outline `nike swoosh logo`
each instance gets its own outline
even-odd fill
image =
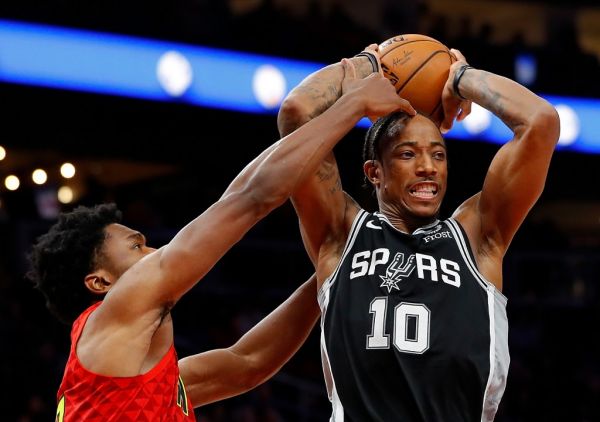
[[[373,229],[380,230],[382,230],[382,227],[380,226],[375,225],[373,221],[371,220],[366,223],[366,227]]]

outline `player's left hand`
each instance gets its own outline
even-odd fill
[[[444,133],[448,132],[452,127],[455,117],[457,121],[462,121],[470,114],[472,102],[469,100],[462,99],[454,90],[453,84],[456,73],[460,67],[467,64],[467,61],[460,51],[455,49],[449,50],[456,60],[451,66],[450,69],[449,76],[442,92],[442,101],[444,116],[439,129]]]

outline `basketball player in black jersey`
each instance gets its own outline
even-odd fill
[[[502,294],[502,259],[514,235],[543,190],[550,160],[559,136],[559,119],[552,105],[510,79],[469,67],[459,51],[451,50],[458,60],[452,65],[442,98],[445,117],[440,126],[445,133],[456,119],[464,119],[473,101],[497,115],[513,132],[513,139],[500,148],[490,165],[481,191],[468,199],[446,221],[437,220],[447,181],[446,145],[437,124],[423,116],[397,113],[378,120],[369,130],[365,143],[364,174],[375,190],[380,210],[372,214],[365,212],[342,190],[334,154],[325,159],[314,177],[297,188],[291,198],[300,220],[304,243],[317,271],[322,319],[322,356],[329,396],[334,408],[331,421],[433,422],[492,421],[505,388],[509,361],[507,338],[506,299]],[[328,108],[347,88],[376,69],[361,55],[342,65],[331,65],[310,76],[291,92],[280,109],[277,125],[284,136]],[[376,47],[369,50],[377,57]]]

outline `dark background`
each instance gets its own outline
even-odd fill
[[[73,205],[115,201],[125,213],[125,223],[144,232],[153,246],[166,243],[176,231],[218,199],[230,180],[255,156],[278,138],[275,115],[254,115],[204,109],[173,103],[160,103],[12,85],[0,84],[2,111],[0,144],[16,159],[0,161],[0,177],[11,171],[24,175],[36,166],[52,167],[67,159],[78,165],[77,181],[81,194]],[[525,32],[499,43],[493,33],[507,29],[491,25],[467,26],[469,15],[459,22],[431,10],[426,2],[397,2],[408,7],[391,7],[379,31],[350,16],[335,2],[314,2],[302,13],[292,13],[277,2],[260,1],[241,12],[234,2],[212,2],[207,0],[92,2],[26,0],[0,3],[0,17],[117,32],[331,63],[355,54],[370,42],[379,42],[394,33],[424,32],[462,50],[472,64],[513,78],[514,54],[525,51],[536,55],[540,76],[531,88],[539,92],[600,98],[598,57],[581,49],[576,18],[549,19],[543,43],[529,44]],[[600,320],[597,282],[600,274],[600,197],[597,179],[599,156],[560,152],[554,155],[545,192],[516,237],[505,260],[505,293],[509,299],[511,366],[507,388],[496,421],[600,421],[600,363],[596,330]],[[0,406],[3,421],[53,420],[55,409],[55,397],[69,349],[69,327],[58,324],[47,311],[40,296],[24,278],[27,251],[36,237],[46,231],[53,221],[40,218],[38,204],[40,190],[25,182],[15,193],[0,187]],[[287,204],[257,225],[174,309],[176,344],[180,357],[231,344],[286,297],[313,272],[300,241],[295,214]],[[299,353],[275,378],[251,393],[197,410],[200,421],[326,421],[331,413],[321,374],[317,328]],[[450,180],[443,216],[448,216],[463,200],[478,191],[497,146],[478,142],[456,142],[449,138]],[[356,128],[336,149],[345,189],[371,211],[376,203],[363,188],[360,153],[364,131]],[[532,2],[539,10],[571,16],[582,8],[595,6],[595,1],[544,1]],[[491,4],[511,8],[511,4],[487,0]],[[124,171],[116,174],[115,163],[122,163]],[[51,177],[49,186],[60,183]]]

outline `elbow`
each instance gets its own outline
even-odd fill
[[[270,378],[270,374],[266,373],[262,371],[255,370],[255,371],[244,374],[241,377],[240,383],[240,388],[245,392],[249,391],[259,386],[265,382]]]
[[[265,366],[258,365],[250,359],[250,357],[246,356],[242,367],[243,369],[236,374],[236,382],[238,386],[239,394],[249,391],[259,386],[271,378],[275,371],[270,371]]]
[[[283,102],[278,113],[277,121],[279,132],[282,137],[286,136],[305,123],[310,119],[311,110],[308,104],[300,97],[292,92]]]
[[[538,136],[536,137],[546,143],[550,144],[553,148],[558,142],[560,135],[560,118],[555,108],[550,103],[543,99],[540,106],[532,116],[532,121],[531,128]]]

